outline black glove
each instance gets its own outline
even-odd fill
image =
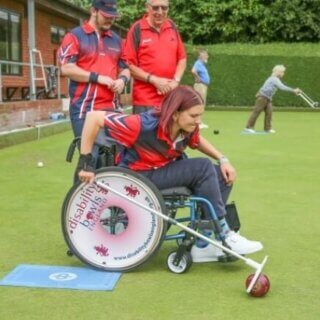
[[[93,172],[95,171],[94,164],[94,159],[91,153],[85,155],[81,154],[79,158],[77,168],[77,172],[79,172],[82,170],[89,172]]]

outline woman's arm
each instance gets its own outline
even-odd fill
[[[197,148],[198,150],[207,155],[215,160],[219,161],[223,156],[223,154],[218,150],[207,140],[204,137],[200,136],[200,139],[199,144]]]
[[[85,122],[82,133],[80,153],[83,154],[87,154],[91,153],[93,145],[99,130],[104,127],[104,117],[106,113],[105,111],[92,111],[87,113]]]
[[[80,156],[78,164],[78,168],[81,169],[79,173],[79,177],[80,181],[92,183],[94,180],[95,175],[94,173],[93,158],[91,154],[93,146],[95,140],[99,130],[104,126],[104,117],[107,112],[101,111],[93,111],[87,113],[85,122],[82,133],[81,140]]]
[[[225,181],[228,185],[231,185],[235,180],[236,176],[236,172],[235,170],[226,157],[207,140],[204,137],[200,136],[199,144],[197,148],[200,151],[215,160],[217,160],[220,166],[221,171]]]

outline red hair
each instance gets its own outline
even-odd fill
[[[164,132],[168,133],[168,130],[171,126],[173,120],[172,117],[175,111],[183,111],[188,109],[197,105],[203,105],[204,102],[201,96],[192,88],[188,86],[179,86],[166,95],[161,105],[160,110],[158,113],[159,117],[159,126],[161,126]]]

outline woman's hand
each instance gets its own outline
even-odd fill
[[[232,165],[229,162],[227,163],[220,164],[220,169],[222,173],[222,175],[227,185],[232,185],[236,178],[236,172]]]
[[[95,179],[95,174],[94,172],[81,170],[78,175],[79,176],[79,180],[82,182],[89,183],[93,183]]]

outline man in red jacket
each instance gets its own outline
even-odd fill
[[[179,33],[176,26],[172,20],[168,19],[169,4],[169,0],[147,0],[146,5],[146,14],[132,25],[128,33],[125,49],[125,58],[134,79],[132,96],[133,100],[133,112],[138,113],[149,110],[152,108],[159,108],[164,97],[168,93],[178,86],[186,67],[186,52]]]

